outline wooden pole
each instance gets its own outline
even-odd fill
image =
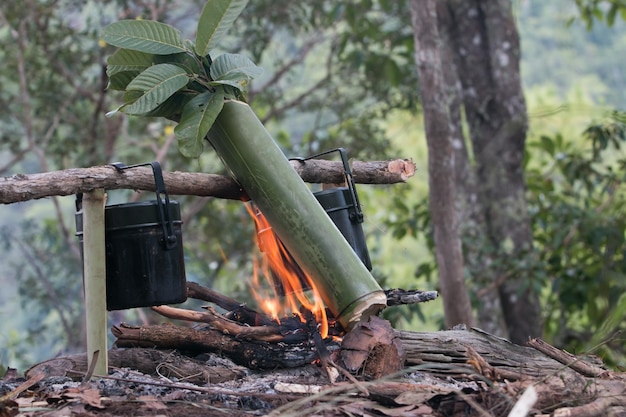
[[[155,191],[154,175],[149,167],[139,167],[121,172],[117,171],[112,165],[85,168],[74,168],[57,171],[29,174],[17,174],[7,177],[0,177],[0,204],[8,204],[53,196],[64,196],[85,193],[101,188],[109,190],[126,189]],[[183,195],[206,196],[228,199],[240,200],[245,196],[240,186],[234,179],[222,175],[187,172],[163,172],[164,181],[169,195]],[[410,159],[394,159],[383,161],[352,161],[351,166],[355,184],[387,184],[404,183],[415,174],[416,166]],[[289,163],[305,182],[314,183],[334,183],[343,181],[343,166],[341,162],[310,159],[305,161],[294,160]]]
[[[106,292],[105,229],[104,210],[106,195],[103,189],[98,189],[83,195],[83,259],[87,349],[89,369],[93,369],[93,373],[97,375],[107,375],[108,370],[107,349],[107,325]]]

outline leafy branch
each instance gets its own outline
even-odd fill
[[[222,109],[225,98],[245,101],[249,82],[260,74],[261,69],[246,57],[236,54],[224,54],[212,59],[211,53],[217,46],[247,4],[247,0],[211,0],[206,3],[198,22],[195,42],[181,39],[180,31],[173,27],[157,21],[125,20],[113,23],[103,29],[101,36],[104,41],[119,48],[107,61],[107,74],[109,78],[109,89],[124,91],[123,104],[108,115],[119,112],[134,115],[168,118],[179,122],[175,132],[181,154],[192,159],[198,157],[203,149],[203,140]]]

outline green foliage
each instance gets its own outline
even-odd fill
[[[586,147],[579,149],[559,135],[541,137],[538,141],[529,144],[527,176],[530,208],[533,218],[533,225],[538,261],[545,269],[549,290],[546,294],[546,334],[558,345],[579,352],[588,350],[621,330],[625,330],[624,299],[623,294],[626,290],[626,191],[622,184],[626,176],[626,159],[618,153],[626,138],[623,114],[615,112],[605,121],[591,125],[585,131]],[[626,357],[623,344],[614,340],[600,349],[610,362],[623,364]]]
[[[15,254],[5,267],[19,278],[17,290],[24,310],[29,312],[28,319],[22,324],[26,331],[26,339],[35,346],[34,350],[46,353],[64,351],[72,351],[82,344],[81,326],[74,325],[81,322],[82,312],[81,305],[71,300],[82,300],[82,287],[80,265],[73,253],[65,245],[64,239],[57,231],[56,222],[48,221],[43,223],[29,220],[20,222],[19,229],[12,225],[4,227],[0,236],[0,242],[3,252]],[[54,279],[63,274],[68,274],[74,278],[70,280]],[[23,354],[23,358],[34,357],[35,351],[28,354]],[[4,340],[2,344],[15,342],[15,340]]]
[[[158,64],[148,68],[135,77],[126,87],[127,94],[123,95],[126,103],[119,109],[127,114],[136,115],[145,115],[154,110],[181,89],[187,85],[188,79],[186,71],[178,66],[170,64]]]
[[[219,1],[213,0],[207,2],[204,7],[201,15],[199,21],[196,40],[195,51],[198,56],[207,56],[212,50],[216,48],[234,22],[241,13],[247,4],[247,0],[221,0]]]
[[[178,140],[180,152],[186,157],[198,158],[203,149],[202,141],[220,112],[225,98],[245,99],[248,84],[251,79],[260,74],[260,69],[248,59],[240,55],[224,54],[213,60],[209,54],[222,39],[248,2],[237,0],[211,0],[206,3],[197,25],[196,44],[182,41],[178,30],[166,24],[154,21],[128,20],[113,23],[104,28],[101,34],[103,40],[115,46],[122,48],[109,58],[107,72],[110,88],[125,91],[123,98],[124,104],[110,114],[120,111],[131,115],[164,117],[181,122],[174,131]]]
[[[588,29],[592,28],[595,20],[607,22],[606,25],[613,26],[617,16],[619,16],[626,21],[626,1],[622,0],[574,0],[579,10],[581,18],[587,25]]]
[[[184,106],[180,122],[174,130],[179,142],[179,150],[184,156],[191,157],[199,155],[202,152],[204,139],[223,107],[224,99],[224,94],[222,89],[217,89],[215,93],[200,93],[188,102]]]
[[[601,23],[591,24],[599,21],[594,17],[599,12],[603,14],[608,9],[609,1],[585,0],[578,0],[579,7],[570,0],[553,0],[542,2],[525,2],[521,5],[517,18],[518,27],[522,41],[522,61],[521,72],[527,95],[530,95],[530,89],[549,86],[561,97],[564,107],[572,106],[574,102],[580,104],[580,96],[598,106],[606,106],[610,108],[625,108],[626,102],[623,92],[626,88],[626,80],[621,70],[626,52],[626,22],[618,17],[612,26]],[[590,20],[580,19],[586,8],[595,8],[599,11],[589,16]],[[625,3],[621,0],[612,4]]]
[[[167,55],[182,52],[186,52],[178,30],[166,24],[154,21],[132,20],[126,20],[113,23],[102,29],[101,38],[111,45],[121,48],[157,55]]]
[[[246,24],[234,27],[234,36],[237,50],[246,52],[256,62],[264,67],[268,76],[258,80],[263,84],[255,91],[251,91],[251,104],[263,122],[270,128],[278,125],[284,135],[274,134],[277,138],[285,137],[281,144],[290,155],[303,156],[338,147],[345,147],[351,157],[362,159],[393,157],[395,144],[386,131],[386,125],[393,109],[403,108],[414,113],[418,101],[416,69],[414,65],[411,23],[406,1],[353,0],[336,2],[326,0],[311,2],[296,2],[289,0],[258,0],[250,3],[241,15]]]

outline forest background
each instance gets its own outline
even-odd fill
[[[514,0],[513,9],[521,40],[521,71],[529,118],[525,163],[527,198],[533,226],[535,262],[526,265],[506,257],[497,259],[508,270],[526,270],[541,296],[545,338],[552,344],[578,352],[598,352],[610,365],[626,367],[623,331],[626,326],[626,253],[623,179],[626,167],[621,147],[624,138],[626,28],[619,2],[552,0]],[[379,1],[329,2],[254,1],[247,7],[224,46],[224,50],[244,53],[265,70],[263,76],[252,84],[248,100],[288,156],[304,156],[340,146],[347,148],[350,158],[365,160],[411,157],[418,165],[417,175],[406,184],[387,186],[357,186],[366,216],[364,225],[375,276],[384,287],[438,289],[428,204],[427,151],[413,52],[413,35],[405,1]],[[166,170],[225,173],[220,161],[209,150],[196,160],[184,159],[177,151],[172,123],[163,120],[127,117],[105,118],[105,113],[119,105],[119,96],[106,89],[105,62],[114,49],[98,39],[101,28],[124,17],[161,20],[184,31],[195,21],[203,2],[157,1],[8,1],[0,9],[0,176],[99,165],[119,160],[128,164],[160,160]],[[23,370],[32,363],[63,353],[84,351],[82,287],[78,241],[74,234],[74,198],[65,197],[3,206],[0,218],[0,263],[0,369],[9,366]],[[176,196],[183,209],[187,278],[252,304],[247,290],[252,268],[253,224],[239,202]],[[397,328],[434,331],[444,326],[442,303],[435,301],[426,305],[389,309],[385,313]],[[110,323],[155,321],[148,309],[109,313]],[[153,196],[115,190],[108,195],[112,203]],[[465,275],[472,301],[478,302],[476,279],[468,268]]]

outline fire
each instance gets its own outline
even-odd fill
[[[307,321],[301,312],[301,307],[311,312],[319,326],[319,331],[323,339],[328,336],[328,322],[326,314],[326,310],[318,289],[311,277],[301,269],[275,233],[264,215],[251,203],[246,203],[245,206],[256,225],[256,242],[261,254],[254,259],[254,267],[252,292],[262,311],[278,321],[280,316],[284,317],[293,314],[297,315],[303,323]]]

